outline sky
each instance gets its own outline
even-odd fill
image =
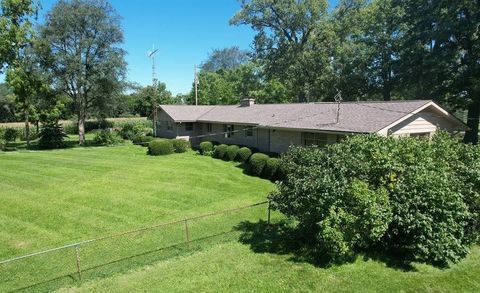
[[[152,67],[151,62],[146,53],[152,50],[153,45],[159,50],[156,56],[156,76],[159,81],[166,83],[167,87],[173,94],[186,93],[190,91],[194,73],[194,64],[198,65],[205,60],[213,49],[237,46],[243,49],[250,49],[255,33],[249,26],[229,26],[229,20],[240,7],[238,0],[111,0],[109,1],[123,19],[121,24],[124,31],[125,42],[122,46],[127,52],[126,59],[128,66],[127,80],[132,82],[136,82],[142,85],[152,84]],[[39,20],[43,21],[45,15],[57,0],[40,0],[42,7]],[[337,0],[330,0],[331,4]]]

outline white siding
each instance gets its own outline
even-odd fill
[[[427,111],[423,111],[417,114],[416,114],[395,126],[390,129],[390,134],[394,136],[401,136],[418,133],[428,133],[433,134],[439,129],[450,131],[455,127],[451,122],[439,116],[439,114]]]

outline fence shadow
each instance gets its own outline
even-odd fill
[[[250,249],[256,253],[269,253],[281,255],[289,255],[288,261],[299,262],[304,262],[322,268],[349,263],[355,261],[359,256],[364,260],[373,260],[385,263],[388,267],[403,271],[417,271],[411,262],[395,255],[383,252],[381,249],[373,251],[355,255],[351,258],[340,262],[332,260],[328,255],[314,245],[297,229],[290,223],[286,221],[280,221],[276,223],[269,224],[262,220],[258,222],[253,222],[245,221],[236,226],[236,229],[241,232],[239,239],[240,242],[250,247]]]

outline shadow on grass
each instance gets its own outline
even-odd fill
[[[385,263],[388,267],[403,271],[415,271],[416,269],[412,266],[411,262],[392,254],[385,253],[380,249],[370,252],[354,255],[349,259],[340,261],[336,261],[329,257],[327,253],[313,244],[311,240],[305,238],[302,232],[297,229],[290,223],[286,221],[282,221],[270,224],[263,220],[255,223],[247,221],[240,223],[236,228],[241,234],[239,240],[242,243],[250,246],[251,250],[257,253],[269,253],[281,255],[289,255],[288,261],[309,263],[317,267],[325,268],[331,266],[354,262],[359,256],[364,260],[373,260]]]

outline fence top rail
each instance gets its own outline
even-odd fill
[[[0,265],[16,261],[27,258],[45,254],[50,253],[61,250],[75,247],[99,241],[115,238],[127,235],[154,229],[165,226],[177,224],[187,221],[210,217],[217,215],[224,214],[258,206],[263,205],[268,203],[268,201],[264,201],[253,204],[236,208],[224,210],[182,219],[158,224],[137,229],[109,235],[82,241],[61,246],[20,256],[7,259],[0,261]]]

